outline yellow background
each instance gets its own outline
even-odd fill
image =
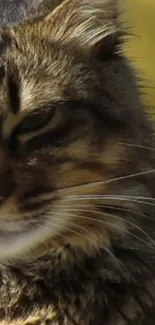
[[[123,0],[123,20],[127,21],[127,24],[130,28],[130,32],[135,35],[129,37],[129,41],[126,45],[125,50],[130,57],[136,65],[139,71],[144,83],[145,87],[144,94],[145,92],[145,100],[151,104],[155,113],[155,0]]]

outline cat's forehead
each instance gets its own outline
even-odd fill
[[[79,2],[78,0],[67,0],[44,19],[29,22],[25,22],[16,27],[0,32],[0,34],[8,35],[9,41],[4,51],[6,58],[5,63],[7,67],[7,78],[13,79],[13,83],[16,84],[20,98],[20,110],[30,110],[42,106],[51,101],[59,101],[71,96],[75,98],[80,97],[80,99],[90,98],[98,84],[94,70],[94,61],[89,58],[99,57],[105,53],[106,43],[110,44],[110,52],[115,51],[115,41],[113,42],[117,37],[117,28],[114,17],[115,7],[115,0],[102,1],[98,0],[96,2],[87,0]]]
[[[23,49],[12,47],[8,48],[4,62],[2,58],[2,61],[3,70],[5,70],[5,92],[9,97],[9,91],[8,87],[14,87],[13,91],[16,91],[20,101],[20,112],[25,111],[29,112],[33,110],[47,105],[52,102],[55,103],[66,100],[69,97],[77,97],[84,98],[89,95],[89,87],[93,78],[93,74],[85,64],[80,60],[75,58],[72,54],[66,53],[60,46],[60,48],[53,44],[49,47],[44,45],[38,40],[37,46],[35,47],[33,42],[28,44],[28,46]],[[3,86],[0,91],[4,93]],[[32,51],[30,50],[32,45]],[[34,47],[36,50],[34,53]]]
[[[76,96],[85,97],[88,95],[88,85],[82,70],[82,65],[79,64],[75,66],[69,58],[63,57],[63,59],[60,58],[56,61],[51,59],[49,66],[45,57],[41,64],[37,66],[32,64],[20,70],[20,66],[19,69],[20,78],[19,83],[20,101],[21,105],[20,110],[22,111],[26,109],[31,111],[36,108],[48,105],[48,103],[56,103],[68,99],[68,97]]]

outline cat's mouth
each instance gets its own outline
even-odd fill
[[[33,250],[39,245],[42,245],[46,247],[46,242],[58,231],[60,231],[61,227],[58,222],[50,224],[50,218],[43,222],[35,222],[31,224],[29,220],[25,221],[20,221],[21,216],[19,214],[18,219],[13,221],[7,220],[0,221],[0,260],[6,261],[14,259],[23,259],[23,257],[29,256],[29,253]],[[11,218],[11,213],[10,216]]]
[[[139,218],[143,217],[138,209],[138,203],[141,207],[142,202],[142,198],[134,197],[128,194],[124,195],[96,194],[93,193],[103,193],[103,181],[97,181],[96,183],[84,184],[72,187],[64,188],[51,192],[38,195],[31,200],[30,197],[27,201],[27,209],[20,210],[19,202],[12,198],[7,199],[0,207],[0,260],[22,259],[26,256],[33,256],[32,251],[41,244],[47,252],[47,242],[55,243],[53,241],[63,244],[69,243],[78,247],[84,247],[85,243],[93,247],[106,249],[113,238],[123,236],[134,239],[134,243],[138,239],[140,243],[148,242],[148,236],[139,226]],[[148,201],[148,208],[152,207]]]

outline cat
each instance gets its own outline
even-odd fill
[[[119,20],[116,0],[64,0],[43,17],[31,18],[13,26],[1,27],[0,32],[0,325],[154,325],[155,321],[155,191],[155,174],[154,129],[146,110],[143,106],[140,94],[138,77],[122,51],[122,45],[126,38],[126,32]]]

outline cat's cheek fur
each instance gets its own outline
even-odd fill
[[[72,209],[65,207],[66,199],[62,200],[56,204],[55,208],[48,207],[48,211],[42,214],[41,221],[33,225],[30,225],[28,220],[26,220],[26,215],[21,215],[18,209],[18,205],[10,199],[1,207],[0,214],[0,248],[1,246],[0,255],[0,260],[6,263],[10,261],[17,260],[31,259],[31,256],[40,256],[45,249],[53,249],[55,246],[60,247],[64,245],[72,245],[72,247],[81,249],[88,255],[94,251],[98,251],[102,247],[108,247],[111,241],[111,237],[100,217],[98,222],[95,222],[96,218],[89,221],[89,217],[85,216],[81,217],[82,212],[78,213],[78,208],[76,212]],[[121,223],[119,226],[122,234],[126,227]],[[91,206],[88,201],[90,210]],[[69,205],[69,199],[68,201],[68,207]],[[71,207],[73,202],[71,201]],[[94,216],[92,213],[92,219]]]
[[[56,236],[61,232],[67,221],[67,213],[65,217],[61,208],[61,204],[59,205],[59,209],[52,210],[48,208],[49,212],[42,213],[42,220],[39,221],[32,225],[31,225],[27,219],[28,214],[20,214],[17,203],[14,199],[10,198],[1,206],[0,213],[0,259],[4,261],[15,259],[19,259],[23,256],[28,257],[31,250],[36,249],[37,245],[42,245],[50,239]],[[57,217],[57,213],[59,214],[59,218]],[[39,210],[38,213],[39,216]]]

